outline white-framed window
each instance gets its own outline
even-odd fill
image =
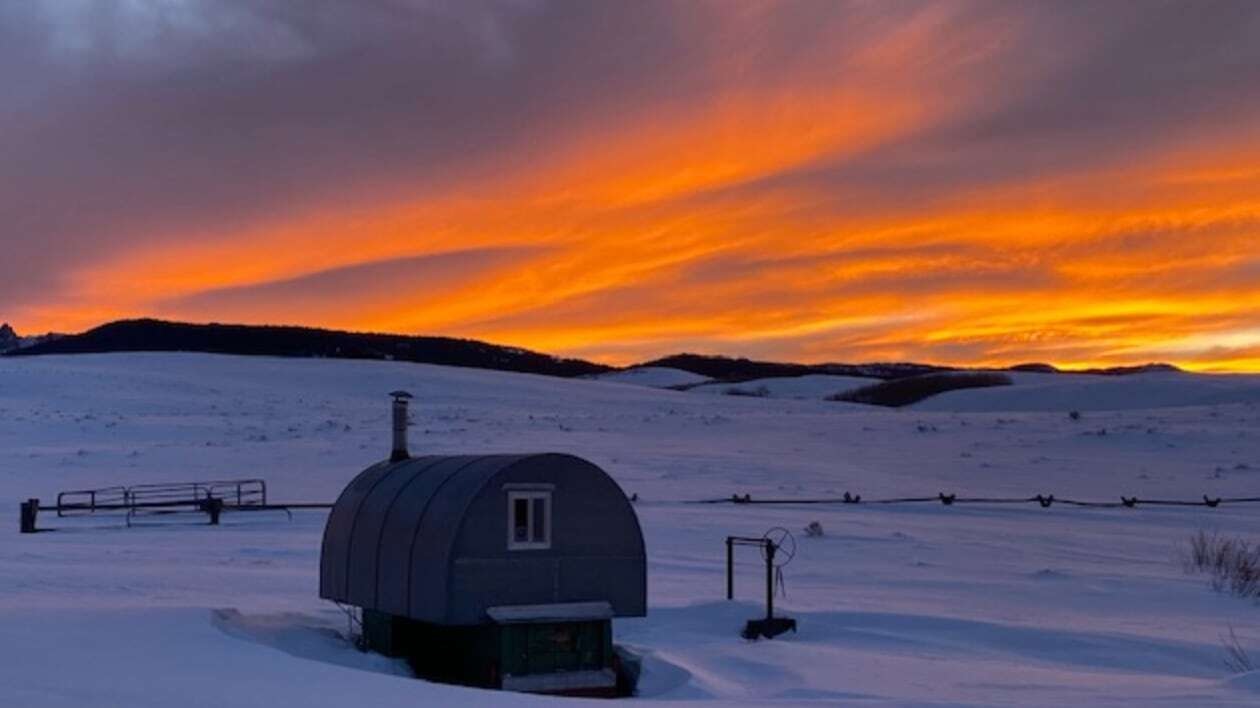
[[[527,550],[548,549],[551,545],[551,491],[509,491],[507,495],[508,503],[508,550]]]

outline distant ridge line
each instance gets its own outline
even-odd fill
[[[856,364],[834,363],[807,364],[752,360],[743,358],[685,353],[655,359],[625,368],[654,367],[673,368],[708,377],[722,383],[737,383],[765,378],[823,375],[850,376],[890,380],[953,372],[1026,372],[1071,375],[1075,374],[1124,375],[1142,373],[1182,371],[1177,366],[1164,363],[1151,363],[1142,365],[1068,370],[1042,363],[1022,364],[1006,367],[961,367],[905,362],[879,362]]]
[[[257,356],[391,360],[528,373],[562,377],[592,376],[621,370],[650,367],[668,367],[693,373],[719,382],[736,383],[757,379],[824,374],[889,380],[960,371],[1004,371],[1073,374],[1119,375],[1181,370],[1167,363],[1067,371],[1045,363],[1023,364],[1004,368],[956,367],[909,362],[843,363],[804,364],[691,353],[680,353],[620,368],[576,358],[563,358],[521,348],[462,338],[348,331],[288,325],[198,324],[147,318],[116,320],[75,335],[52,336],[3,352],[2,356],[20,356],[151,351],[182,351]]]
[[[81,333],[7,352],[4,356],[25,356],[86,353],[179,351],[258,356],[355,359],[402,361],[568,377],[598,374],[612,371],[613,367],[577,359],[559,358],[523,349],[458,338],[353,332],[293,326],[222,324],[194,324],[153,319],[134,319],[112,322]]]

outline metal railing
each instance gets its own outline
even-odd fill
[[[265,480],[257,479],[243,479],[200,482],[143,484],[127,487],[128,504],[139,505],[149,502],[178,501],[200,502],[212,498],[221,499],[226,506],[240,507],[249,506],[261,506],[267,504],[267,492]]]
[[[95,513],[98,509],[115,508],[127,504],[128,492],[127,487],[116,486],[99,489],[64,491],[58,494],[56,508],[58,517],[90,514]]]
[[[261,479],[243,479],[192,482],[139,484],[128,487],[118,486],[97,489],[66,491],[58,494],[55,509],[59,517],[91,514],[108,511],[126,511],[131,513],[138,509],[185,506],[196,507],[211,499],[219,499],[225,508],[268,507],[266,482]]]

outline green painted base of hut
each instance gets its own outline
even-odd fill
[[[368,649],[407,660],[418,677],[446,683],[544,694],[586,696],[617,696],[626,689],[619,689],[610,618],[590,616],[590,612],[546,613],[553,617],[539,616],[539,612],[521,612],[514,608],[503,608],[508,611],[481,625],[442,625],[422,622],[369,610],[363,610],[363,636]]]

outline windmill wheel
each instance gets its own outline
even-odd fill
[[[779,567],[787,565],[793,558],[796,552],[796,542],[794,537],[785,527],[772,527],[762,537],[775,547],[774,565]],[[761,550],[764,560],[768,555],[767,549],[763,546]]]

